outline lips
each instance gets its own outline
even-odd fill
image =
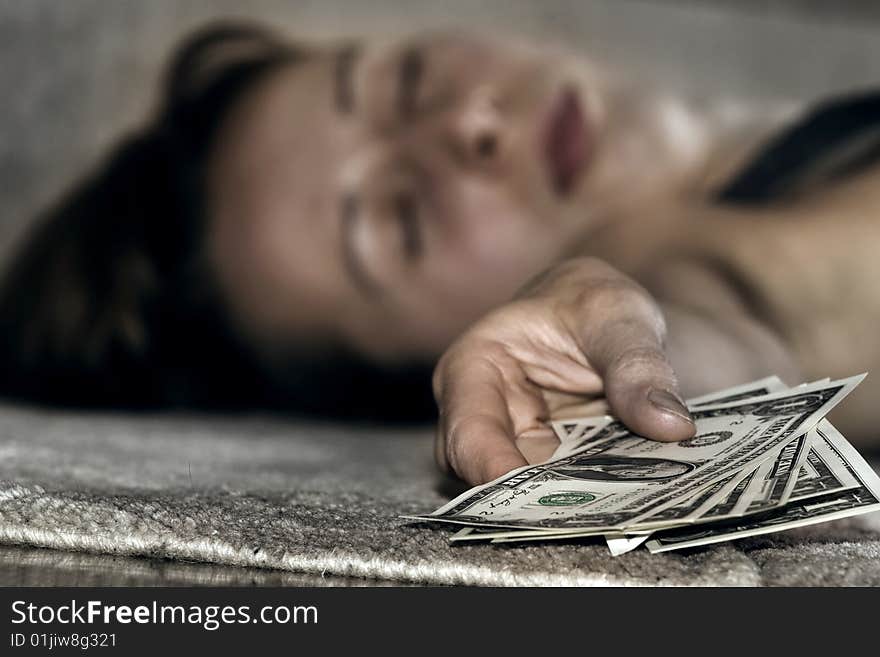
[[[559,195],[566,196],[572,191],[586,163],[588,155],[588,139],[586,119],[578,96],[573,89],[564,89],[551,109],[544,134],[543,144],[544,156],[548,171],[551,185]]]

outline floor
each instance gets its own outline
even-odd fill
[[[0,546],[0,587],[127,586],[270,586],[313,587],[407,586],[401,583],[348,577],[326,577],[274,570],[224,566],[163,560],[95,555],[26,547]]]

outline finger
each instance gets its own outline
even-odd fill
[[[475,485],[491,481],[517,468],[527,465],[526,459],[513,442],[505,426],[498,422],[497,418],[487,415],[470,415],[453,424],[447,433],[447,457],[455,472],[468,483]]]
[[[526,433],[546,428],[550,417],[550,411],[544,396],[542,389],[527,379],[521,371],[506,379],[503,394],[511,422],[512,435],[517,439]]]
[[[662,341],[662,321],[647,314],[605,323],[599,336],[594,339],[587,355],[603,377],[606,397],[612,412],[631,430],[646,437],[661,441],[681,441],[695,435],[695,425],[680,395],[675,374],[664,352]]]
[[[693,437],[696,430],[693,420],[680,395],[673,371],[661,350],[643,350],[625,352],[615,364],[611,366],[606,374],[607,397],[612,413],[621,419],[630,429],[643,436],[661,441],[680,441]]]
[[[497,367],[486,361],[475,360],[466,367],[452,365],[445,373],[438,400],[441,411],[440,431],[438,448],[451,468],[461,477],[472,484],[485,483],[526,464],[526,460],[515,446],[515,436],[504,390],[504,381]]]
[[[562,352],[556,344],[551,348],[538,348],[531,344],[529,349],[518,350],[512,354],[521,361],[521,366],[529,380],[549,391],[556,391],[582,396],[599,394],[602,390],[602,380],[579,350]]]
[[[593,417],[610,414],[607,400],[604,396],[592,398],[588,398],[582,395],[575,395],[553,391],[545,391],[544,395],[549,411],[550,417],[554,420],[573,418]]]
[[[541,463],[549,459],[559,446],[561,442],[553,430],[549,428],[542,428],[525,432],[519,435],[516,441],[516,445],[518,449],[530,464]]]

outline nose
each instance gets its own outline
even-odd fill
[[[503,120],[496,94],[489,87],[481,87],[472,91],[457,110],[452,118],[453,148],[458,159],[467,165],[487,168],[498,162],[502,156],[504,145]]]

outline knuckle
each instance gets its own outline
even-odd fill
[[[618,279],[606,278],[598,278],[590,281],[578,290],[575,302],[579,308],[583,309],[592,317],[608,317],[628,306],[628,297],[632,295],[630,282]]]
[[[666,323],[661,309],[648,292],[636,284],[629,281],[614,281],[603,284],[590,292],[584,303],[589,318],[604,323],[604,330],[618,333],[620,335],[645,335],[646,329],[648,335],[660,345],[664,345],[666,338]]]
[[[477,466],[481,465],[476,462],[481,456],[480,450],[475,448],[475,442],[473,438],[479,436],[494,421],[490,416],[480,415],[471,415],[457,420],[451,421],[446,432],[446,455],[450,463],[455,470],[460,472],[459,466],[465,462],[470,462]]]
[[[661,384],[665,387],[677,387],[676,376],[663,351],[655,346],[635,346],[621,352],[608,367],[607,375],[610,381],[620,383],[644,382],[653,385]]]
[[[464,447],[465,441],[461,429],[456,425],[447,430],[445,444],[445,457],[450,467],[456,472],[461,473],[461,462],[464,460],[459,458]]]
[[[440,405],[443,397],[443,393],[445,376],[445,363],[442,357],[435,367],[432,376],[432,390],[436,402]]]
[[[601,259],[591,256],[579,256],[567,260],[556,267],[553,271],[561,277],[571,276],[580,278],[583,277],[590,277],[619,276],[618,272],[610,265]]]
[[[608,369],[614,373],[619,373],[623,371],[646,369],[654,369],[658,366],[667,367],[667,363],[665,355],[659,348],[652,346],[634,346],[624,350],[614,358]]]
[[[434,449],[434,455],[435,461],[442,472],[449,472],[450,468],[450,464],[446,452],[446,448],[445,433],[442,425],[439,425],[435,436]]]
[[[469,432],[469,428],[473,426],[476,418],[470,416],[459,420],[451,422],[446,434],[446,439],[447,451],[457,454],[460,453],[466,444],[466,438]]]
[[[471,351],[468,347],[466,341],[462,341],[449,348],[438,361],[433,371],[432,378],[432,390],[436,401],[439,405],[448,396],[449,388],[453,385],[461,370],[461,364],[470,361],[469,355]]]
[[[584,301],[588,308],[594,312],[606,314],[653,315],[656,304],[646,291],[629,279],[621,277],[604,277],[595,280],[583,291]]]

